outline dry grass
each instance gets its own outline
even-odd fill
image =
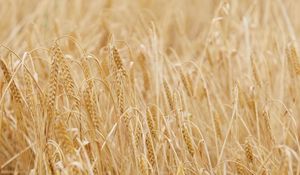
[[[300,32],[299,12],[300,0],[267,0],[173,0],[169,1],[153,0],[105,0],[101,1],[87,0],[10,0],[0,0],[0,150],[0,174],[112,174],[121,175],[144,174],[178,174],[254,174],[258,175],[273,174],[300,174],[300,78],[299,38]]]

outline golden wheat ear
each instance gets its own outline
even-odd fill
[[[182,127],[182,133],[184,140],[185,143],[188,149],[188,153],[189,152],[191,156],[194,156],[195,152],[193,145],[192,138],[189,133],[188,130],[188,129],[184,124]]]
[[[116,66],[118,71],[121,72],[121,73],[124,77],[128,77],[124,67],[123,64],[120,54],[118,50],[115,46],[112,46],[112,57]]]
[[[15,82],[12,78],[11,74],[8,69],[5,63],[1,58],[0,61],[0,68],[1,68],[4,75],[4,77],[8,84],[9,82],[10,84],[9,88],[10,90],[14,100],[20,105],[22,105],[22,101],[21,94],[18,88],[15,83]]]

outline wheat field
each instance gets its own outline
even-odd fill
[[[300,49],[299,45],[300,29],[300,1],[296,0],[92,0],[0,0],[0,174],[61,175],[75,174],[116,175],[214,175],[228,174],[249,175],[285,175],[300,174]]]

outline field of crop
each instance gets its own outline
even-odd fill
[[[300,0],[93,0],[0,0],[0,174],[61,175],[84,175],[88,174],[119,175],[208,175],[212,174],[265,175],[285,175],[300,174],[300,50],[299,42],[300,32]]]

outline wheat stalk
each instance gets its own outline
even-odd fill
[[[70,156],[70,155],[74,155],[74,147],[72,142],[66,130],[66,125],[61,121],[57,121],[56,123],[55,130],[57,137],[63,149],[66,153],[66,154]]]

